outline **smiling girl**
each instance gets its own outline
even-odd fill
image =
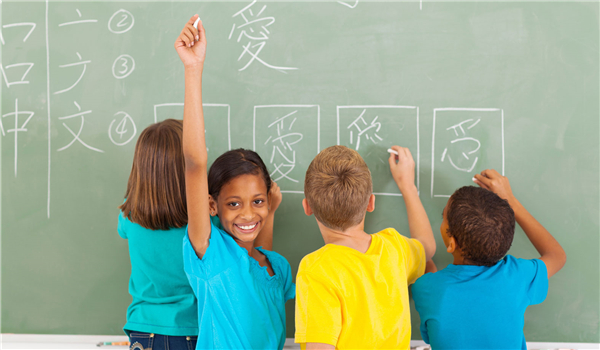
[[[186,165],[185,178],[187,187],[188,227],[184,240],[184,268],[198,302],[199,335],[196,349],[282,349],[285,342],[285,302],[295,296],[295,287],[292,281],[290,264],[281,255],[255,246],[259,233],[272,225],[272,216],[281,199],[279,188],[271,179],[261,158],[253,151],[239,149],[227,152],[215,160],[207,176],[207,157],[204,120],[202,105],[202,75],[206,49],[206,37],[201,21],[197,29],[192,25],[199,16],[195,15],[186,24],[174,45],[185,67],[185,84],[183,150]],[[218,216],[221,226],[211,223],[211,216]]]

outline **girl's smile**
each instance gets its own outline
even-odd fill
[[[219,193],[217,201],[212,200],[210,204],[212,211],[218,214],[220,220],[223,227],[241,246],[246,248],[250,251],[253,247],[253,243],[256,238],[263,227],[269,213],[267,189],[264,179],[261,176],[253,174],[245,174],[234,178],[224,185]]]
[[[234,227],[236,227],[238,231],[242,232],[240,233],[248,234],[252,233],[257,229],[259,222],[253,222],[255,223],[243,224],[234,224]]]

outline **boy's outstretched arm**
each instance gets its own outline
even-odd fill
[[[260,232],[254,241],[254,247],[261,247],[267,250],[272,250],[273,240],[274,214],[282,200],[282,195],[279,187],[273,180],[272,183],[269,194],[269,212],[264,225]]]
[[[491,169],[487,169],[475,175],[475,181],[478,185],[495,193],[500,197],[508,201],[515,214],[515,218],[529,239],[541,256],[540,258],[546,265],[548,273],[548,277],[550,277],[560,270],[566,264],[566,254],[561,246],[547,230],[532,216],[516,198],[513,194],[510,186],[508,178],[501,175],[495,170]]]
[[[193,25],[199,15],[195,15],[188,21],[174,44],[176,50],[184,65],[185,75],[184,120],[183,125],[183,151],[186,165],[185,174],[188,216],[188,234],[193,247],[198,257],[202,258],[209,244],[211,226],[209,212],[209,199],[207,177],[207,157],[204,120],[202,104],[202,74],[206,51],[206,38],[204,28],[199,21],[197,30]]]
[[[414,238],[421,242],[424,247],[426,256],[426,260],[430,260],[436,252],[436,245],[431,226],[424,208],[420,200],[415,183],[415,163],[409,149],[398,146],[392,146],[392,149],[399,153],[397,155],[390,153],[389,161],[391,173],[403,196],[406,206],[411,238]]]

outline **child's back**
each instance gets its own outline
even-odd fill
[[[443,212],[443,220],[440,231],[448,252],[454,256],[454,262],[441,271],[426,274],[415,282],[412,291],[416,309],[421,317],[421,333],[425,341],[431,344],[432,349],[527,349],[523,331],[525,310],[530,305],[541,303],[546,298],[549,277],[562,268],[566,259],[562,248],[543,227],[525,209],[512,194],[507,179],[493,170],[486,170],[475,179],[483,188],[469,186],[458,189],[450,198]],[[513,240],[515,224],[515,218],[541,255],[540,259],[518,259],[506,254]]]
[[[523,331],[525,310],[529,305],[541,303],[545,299],[548,288],[546,266],[539,260],[518,259],[509,255],[493,266],[459,265],[451,265],[435,273],[429,273],[420,278],[412,287],[413,298],[423,321],[421,329],[425,341],[431,345],[433,349],[460,349],[465,347],[481,349],[520,349],[526,347]]]
[[[197,304],[196,299],[184,273],[182,243],[188,219],[187,214],[184,175],[184,159],[182,149],[182,135],[183,125],[181,120],[168,119],[147,127],[140,135],[136,145],[132,169],[128,182],[125,201],[120,207],[121,211],[118,220],[118,232],[121,237],[128,240],[129,253],[131,262],[131,276],[128,288],[133,300],[127,311],[127,322],[123,328],[130,337],[131,343],[146,348],[152,348],[152,342],[166,342],[171,349],[195,347],[198,330]]]
[[[396,179],[407,202],[407,208],[416,212],[410,219],[412,239],[406,238],[392,228],[370,235],[364,232],[364,220],[366,212],[374,209],[370,172],[358,153],[343,146],[334,146],[323,151],[313,160],[307,172],[305,183],[306,198],[303,202],[307,215],[314,213],[326,245],[303,258],[297,275],[296,334],[295,342],[306,343],[307,348],[314,346],[343,348],[408,348],[411,334],[408,286],[424,273],[427,252],[431,256],[434,250],[433,237],[426,215],[420,203],[414,184],[414,163],[407,155],[397,163],[391,156],[390,163],[393,173],[406,174]],[[427,250],[419,240],[425,241]]]
[[[297,319],[307,320],[303,332],[298,328],[296,335],[296,342],[316,342],[330,344],[335,344],[337,348],[397,348],[399,344],[407,347],[410,334],[410,315],[407,286],[423,273],[425,264],[425,254],[421,244],[400,235],[396,230],[389,228],[371,236],[371,244],[365,253],[341,245],[329,244],[303,258],[297,275],[298,295]],[[303,303],[311,304],[304,309]]]

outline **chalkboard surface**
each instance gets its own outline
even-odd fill
[[[130,270],[127,243],[116,234],[118,206],[122,202],[137,137],[146,126],[158,120],[182,117],[183,67],[172,46],[186,19],[199,12],[208,33],[208,49],[204,77],[204,98],[210,159],[229,149],[241,147],[257,149],[285,194],[276,218],[274,249],[288,258],[295,275],[301,257],[323,245],[314,217],[306,217],[301,210],[303,175],[311,159],[325,147],[340,143],[359,150],[371,168],[377,200],[375,212],[367,215],[366,227],[371,233],[390,226],[408,234],[404,203],[388,172],[386,148],[394,144],[409,146],[417,162],[419,194],[431,220],[439,247],[434,261],[442,268],[451,261],[438,234],[442,209],[449,195],[459,186],[471,184],[472,174],[491,167],[507,175],[519,200],[544,224],[565,248],[569,262],[552,280],[546,302],[527,309],[524,332],[528,341],[569,342],[599,342],[599,3],[497,2],[369,2],[350,0],[335,2],[43,2],[3,1],[1,10],[2,88],[1,135],[2,333],[121,334],[130,297],[127,289]],[[518,257],[533,258],[539,256],[519,228],[510,253]],[[293,337],[293,302],[288,302],[288,337]],[[413,339],[420,339],[417,313],[413,313]]]

